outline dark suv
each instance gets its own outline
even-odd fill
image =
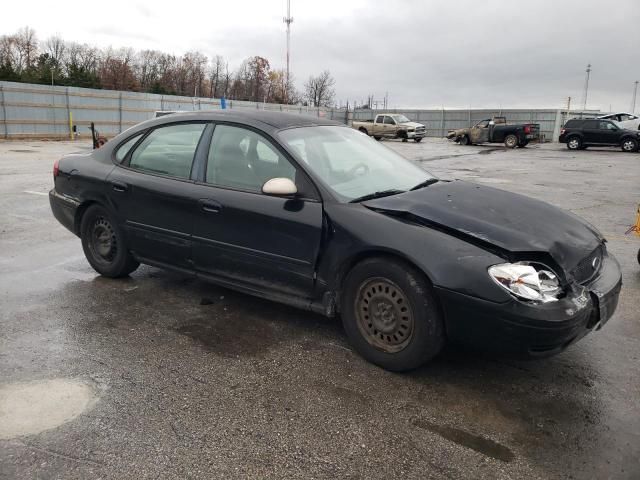
[[[585,149],[589,146],[619,146],[624,152],[632,152],[637,151],[640,143],[640,131],[622,129],[611,121],[599,119],[573,119],[568,121],[561,130],[559,140],[562,143],[566,143],[568,149],[573,150]]]

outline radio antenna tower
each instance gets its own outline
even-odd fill
[[[290,0],[287,0],[287,16],[283,18],[283,21],[286,25],[286,33],[287,37],[286,46],[286,78],[285,97],[289,96],[288,95],[288,91],[290,79],[290,27],[293,20],[290,13]],[[285,99],[288,101],[288,98]]]
[[[588,64],[586,69],[586,73],[584,89],[583,94],[583,111],[586,110],[587,105],[588,91],[589,83],[591,68],[591,64]]]

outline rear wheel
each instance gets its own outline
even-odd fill
[[[519,144],[518,139],[516,135],[512,134],[510,134],[505,138],[504,143],[507,148],[514,148]]]
[[[368,135],[368,131],[363,127],[361,127],[360,126],[359,131],[365,134],[366,135]]]
[[[470,144],[470,141],[468,136],[466,135],[464,135],[460,137],[459,142],[460,145],[464,145],[465,146]]]
[[[582,142],[579,136],[572,136],[567,139],[567,143],[566,144],[568,149],[573,150],[577,150],[581,149],[582,145]]]
[[[624,152],[634,152],[639,149],[638,148],[638,142],[636,139],[630,138],[624,138],[622,142],[621,147]]]
[[[83,249],[87,260],[97,272],[105,276],[114,278],[125,276],[134,271],[140,265],[129,253],[124,235],[108,210],[98,204],[89,207],[82,217],[81,226],[81,237]]]
[[[373,138],[378,141],[379,141],[383,138],[380,136],[374,136]]]
[[[419,367],[439,353],[444,343],[444,333],[443,324],[431,286],[423,274],[408,264],[388,258],[370,258],[356,265],[347,276],[343,290],[342,317],[345,330],[350,341],[354,347],[365,359],[390,371],[404,371]]]

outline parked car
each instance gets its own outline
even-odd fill
[[[398,114],[378,114],[373,120],[355,121],[352,122],[352,127],[367,135],[373,136],[377,141],[384,137],[391,138],[400,138],[405,142],[411,139],[419,143],[426,135],[426,127],[422,124],[410,121],[406,116]]]
[[[625,152],[636,152],[640,143],[640,131],[628,130],[620,128],[613,122],[609,120],[589,119],[572,119],[567,121],[563,128],[560,130],[559,143],[565,143],[568,149],[573,150],[585,149],[590,146],[618,146]]]
[[[485,119],[470,128],[457,129],[448,132],[447,138],[455,141],[463,145],[468,145],[484,143],[504,143],[507,148],[524,147],[531,141],[539,140],[539,124],[508,124],[505,117],[494,117],[490,119]]]
[[[610,120],[612,121],[621,128],[631,130],[636,130],[640,129],[640,118],[636,115],[628,113],[620,112],[622,113],[616,113],[604,115],[597,117],[599,119]]]
[[[367,360],[396,372],[420,366],[436,355],[447,340],[529,356],[556,354],[589,332],[600,328],[615,311],[621,286],[621,272],[602,235],[589,223],[546,203],[509,192],[467,182],[441,180],[357,131],[329,120],[282,113],[258,112],[201,112],[151,119],[127,130],[94,152],[68,155],[55,162],[53,170],[54,187],[49,194],[53,215],[80,239],[87,260],[96,271],[109,278],[130,275],[141,263],[174,270],[243,292],[327,315],[340,315],[351,345]]]

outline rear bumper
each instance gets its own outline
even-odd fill
[[[487,350],[527,357],[549,356],[560,352],[592,331],[598,330],[609,320],[616,310],[622,283],[620,266],[613,256],[605,255],[599,276],[586,286],[574,286],[566,297],[558,301],[545,304],[526,303],[515,299],[503,304],[493,303],[448,290],[438,290],[445,316],[448,336],[451,341]]]
[[[55,218],[66,228],[73,233],[77,235],[78,233],[75,228],[75,221],[76,213],[79,203],[76,201],[58,193],[53,188],[49,193],[49,199],[52,212]]]

